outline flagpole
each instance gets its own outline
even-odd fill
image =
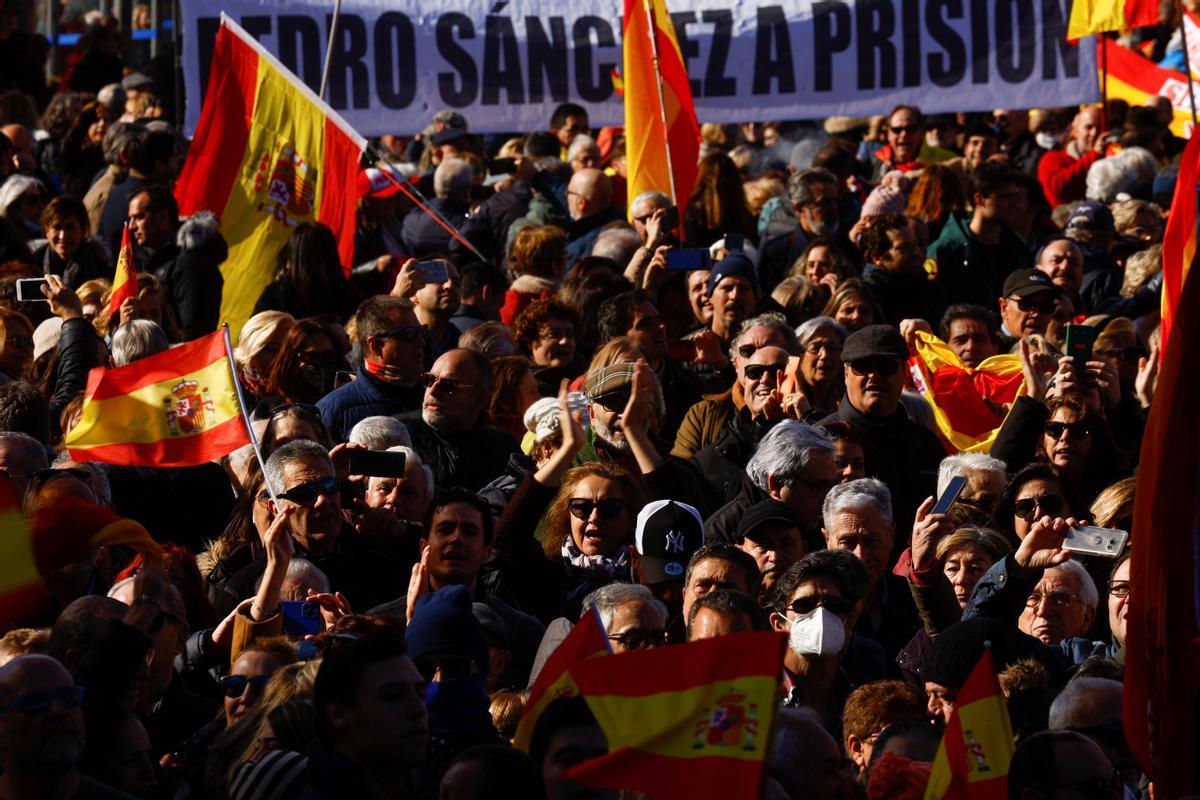
[[[428,201],[418,189],[408,184],[407,180],[402,180],[394,175],[394,167],[384,159],[380,158],[373,148],[368,147],[367,152],[370,159],[378,167],[385,177],[419,208],[450,234],[455,239],[463,245],[480,261],[488,260],[439,213],[429,205]]]
[[[656,80],[656,86],[658,95],[660,116],[663,132],[665,157],[670,187],[669,194],[673,205],[679,206],[674,179],[674,173],[669,141],[669,132],[665,108],[665,100],[657,39],[654,13],[651,7],[651,0],[643,0],[648,22],[648,31],[652,53],[652,62]],[[678,232],[682,242],[683,238],[683,216],[681,212],[678,216],[679,222]]]
[[[1109,42],[1107,36],[1102,32],[1097,35],[1100,46],[1101,68],[1101,87],[1102,95],[1101,132],[1105,132],[1109,129],[1108,120],[1108,99],[1107,86],[1108,82],[1107,53]]]
[[[329,35],[323,68],[319,92],[319,97],[324,101],[328,82],[330,69],[335,40],[337,34],[338,24],[340,20],[341,0],[335,0],[333,13],[330,24]]]
[[[267,474],[258,441],[253,429],[239,377],[236,372],[235,363],[228,324],[223,324],[222,328],[225,348],[239,406],[239,410],[255,455],[263,474],[265,488],[270,498],[278,510],[278,500]]]
[[[1181,0],[1176,0],[1176,9],[1179,22],[1179,30],[1181,35],[1184,63],[1193,125],[1192,136],[1197,134],[1197,108],[1189,55],[1185,16],[1187,12],[1183,7]]]

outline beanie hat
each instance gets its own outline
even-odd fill
[[[462,585],[451,585],[422,597],[417,602],[413,618],[408,623],[405,634],[410,657],[415,661],[423,657],[441,654],[449,654],[471,658],[479,667],[486,667],[488,662],[487,650],[480,625],[473,611],[471,598],[468,589]]]
[[[878,217],[891,214],[903,214],[907,206],[907,198],[901,189],[888,185],[879,185],[871,192],[863,203],[861,214],[864,217]]]
[[[757,289],[757,277],[754,264],[749,257],[742,253],[729,253],[725,258],[713,265],[706,288],[707,295],[711,297],[716,287],[722,279],[732,276],[741,276],[745,278]]]

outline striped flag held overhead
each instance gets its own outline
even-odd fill
[[[120,250],[111,291],[108,310],[110,319],[119,319],[120,309],[125,300],[136,298],[138,294],[138,287],[134,256],[130,233],[129,223],[126,223],[123,230]]]

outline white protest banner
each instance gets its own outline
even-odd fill
[[[1065,39],[1070,0],[787,0],[730,6],[725,0],[679,0],[670,4],[701,122],[822,118],[831,115],[882,114],[899,102],[917,105],[929,113],[1073,105],[1098,100],[1096,53],[1091,37],[1071,46]],[[364,135],[413,134],[428,124],[434,112],[447,108],[461,110],[475,132],[497,132],[545,129],[553,106],[569,100],[587,107],[593,126],[621,123],[622,101],[612,88],[612,71],[620,67],[621,1],[570,2],[566,0],[345,0],[334,45],[327,101]],[[187,101],[186,131],[194,130],[220,12],[228,13],[313,89],[319,86],[332,12],[331,3],[311,0],[183,0],[184,64]]]

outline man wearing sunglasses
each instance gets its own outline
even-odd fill
[[[999,309],[1002,321],[1002,349],[1008,351],[1017,340],[1035,333],[1045,335],[1056,310],[1059,299],[1062,295],[1061,291],[1044,272],[1035,269],[1029,270],[1022,269],[1012,272],[1005,281],[999,303]]]
[[[916,510],[922,501],[934,492],[937,471],[945,452],[937,436],[929,429],[912,421],[900,402],[906,379],[907,344],[897,329],[887,325],[872,325],[855,332],[847,338],[842,354],[846,394],[837,411],[821,422],[843,419],[854,424],[864,432],[867,440],[865,450],[867,474],[883,481],[892,492],[892,508],[896,526],[895,535],[900,542],[908,540]]]
[[[932,146],[925,142],[926,120],[921,111],[913,106],[902,105],[897,107],[888,115],[886,132],[887,144],[872,155],[872,181],[879,182],[890,170],[909,172],[920,169],[923,164],[943,162],[955,157],[955,153],[944,148]]]
[[[887,677],[887,658],[880,645],[853,633],[869,578],[861,562],[848,552],[823,550],[808,554],[785,572],[776,585],[770,622],[774,629],[789,636],[782,667],[786,706],[812,706],[821,716],[827,729],[836,729],[848,694],[859,685]]]
[[[421,388],[417,382],[425,363],[427,332],[415,315],[409,301],[398,297],[380,295],[368,298],[358,308],[354,315],[359,343],[362,348],[363,364],[357,371],[355,380],[325,395],[317,404],[322,419],[335,442],[345,442],[350,431],[357,422],[369,416],[390,416],[418,408],[421,401]]]

